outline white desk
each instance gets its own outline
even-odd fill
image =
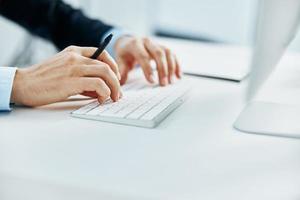
[[[243,96],[245,85],[231,82],[201,78],[195,78],[197,85],[186,102],[173,113],[155,129],[146,129],[72,118],[68,113],[86,102],[72,102],[62,103],[37,109],[21,108],[15,108],[11,114],[0,114],[0,175],[0,200],[28,199],[32,200],[57,199],[71,200],[84,199],[131,199],[163,200],[234,199],[293,199],[298,200],[300,196],[300,140],[248,134],[238,132],[231,127],[244,105]]]

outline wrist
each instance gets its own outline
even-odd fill
[[[124,35],[120,37],[115,41],[114,47],[113,45],[114,51],[116,51],[120,48],[124,47],[127,40],[132,38],[132,36],[130,35]]]
[[[124,54],[127,55],[131,53],[129,53],[130,51],[130,44],[133,39],[134,41],[134,37],[130,35],[124,35],[120,37],[115,41],[114,48],[114,57],[116,58],[124,56]]]
[[[15,75],[13,83],[11,97],[11,101],[9,102],[19,104],[24,104],[23,97],[25,82],[24,76],[25,74],[25,69],[17,69]]]

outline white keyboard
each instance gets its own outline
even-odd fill
[[[123,97],[117,102],[113,102],[110,100],[106,101],[104,104],[100,105],[97,100],[72,112],[71,115],[75,117],[87,119],[96,120],[115,123],[129,125],[152,128],[158,125],[163,119],[183,102],[188,91],[189,91],[190,87],[185,80],[178,81],[177,83],[170,85],[166,87],[152,86],[145,83],[144,79],[138,79],[130,82],[126,85],[122,87]]]

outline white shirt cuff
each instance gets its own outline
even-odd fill
[[[113,58],[117,58],[115,56],[115,49],[114,51],[115,44],[118,39],[123,36],[130,35],[129,33],[122,30],[122,29],[117,28],[113,28],[111,29],[105,33],[102,39],[101,40],[102,43],[106,37],[110,34],[113,34],[113,37],[111,41],[106,48],[106,50]]]
[[[10,105],[10,101],[12,89],[15,73],[17,68],[13,67],[0,67],[0,111],[9,111],[11,110]]]

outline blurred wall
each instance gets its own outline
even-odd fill
[[[23,29],[14,24],[2,17],[0,17],[0,44],[0,65],[8,65],[11,57],[18,48],[20,44],[21,44],[25,37],[26,33]]]
[[[175,31],[180,31],[185,33],[189,33],[221,41],[240,44],[251,44],[253,37],[254,25],[256,14],[258,0],[184,0],[180,0],[176,1],[172,0],[160,0],[160,10],[158,20],[158,26],[163,29],[167,29]]]
[[[90,8],[86,7],[86,14],[90,15],[90,16],[99,18],[104,20],[105,22],[113,24],[138,34],[149,34],[152,30],[156,19],[158,15],[157,9],[159,5],[160,0],[122,0],[124,1],[118,0],[88,0],[89,2]]]

